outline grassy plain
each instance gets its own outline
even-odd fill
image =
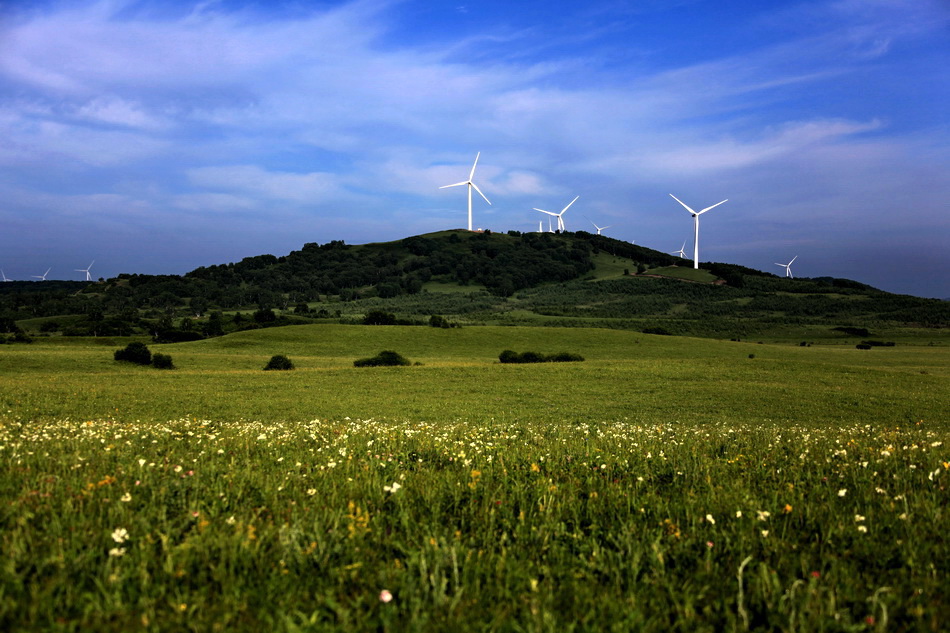
[[[192,343],[148,346],[175,358],[172,372],[115,363],[111,353],[127,341],[49,339],[0,349],[0,547],[0,630],[413,630],[824,631],[946,630],[949,548],[943,541],[948,503],[950,358],[947,348],[905,345],[864,351],[836,346],[763,345],[578,328],[475,327],[458,329],[325,325],[246,332]],[[496,357],[502,350],[580,353],[582,363],[500,366]],[[390,348],[422,364],[415,367],[356,369],[351,361]],[[261,371],[272,354],[287,354],[298,368],[290,372]]]

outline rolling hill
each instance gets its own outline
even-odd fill
[[[261,255],[226,264],[199,268],[181,276],[124,274],[104,282],[17,282],[0,284],[0,332],[84,336],[147,334],[168,342],[214,336],[241,329],[312,322],[323,319],[358,324],[370,313],[385,314],[390,322],[424,324],[437,314],[436,325],[543,325],[605,327],[668,334],[740,339],[746,337],[833,342],[877,337],[944,340],[950,321],[950,303],[887,293],[855,281],[832,278],[790,279],[732,264],[704,262],[698,271],[676,256],[591,233],[484,233],[453,230],[410,237],[392,242],[355,245],[334,241],[321,245],[312,242],[284,256]]]

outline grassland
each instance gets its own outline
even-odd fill
[[[579,328],[474,327],[448,330],[417,327],[365,327],[326,324],[263,330],[150,349],[172,355],[178,369],[166,371],[115,363],[111,352],[127,342],[51,338],[0,349],[0,544],[5,558],[0,577],[0,630],[304,631],[340,630],[659,631],[941,631],[950,624],[948,550],[943,540],[948,506],[950,357],[946,348],[907,344],[865,351],[839,346],[763,345]],[[502,350],[580,353],[583,363],[503,366],[494,361]],[[422,365],[358,370],[351,361],[391,348]],[[272,354],[287,354],[298,368],[289,372],[261,371]]]

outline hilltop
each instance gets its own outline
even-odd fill
[[[323,245],[310,243],[283,256],[259,255],[233,263],[198,268],[184,275],[122,275],[104,282],[19,282],[0,284],[0,332],[22,329],[32,334],[103,335],[150,334],[163,340],[188,340],[246,328],[312,322],[323,319],[360,323],[370,312],[386,323],[427,323],[436,315],[435,325],[516,324],[608,327],[658,333],[727,338],[757,336],[830,340],[906,334],[906,330],[922,330],[934,339],[950,325],[950,303],[887,293],[855,281],[833,278],[790,279],[736,265],[706,262],[696,271],[686,259],[605,236],[588,233],[498,233],[452,230],[357,246],[334,240]]]

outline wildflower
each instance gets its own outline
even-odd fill
[[[313,496],[316,494],[317,490],[315,488],[311,488],[307,490],[307,495],[309,496]]]
[[[128,540],[129,535],[125,528],[116,528],[111,535],[112,539],[117,543],[121,544]]]
[[[788,514],[792,512],[793,508],[790,504],[786,504],[783,509],[783,514]]]
[[[532,463],[530,468],[531,472],[540,472],[540,468],[537,463]]]
[[[383,589],[379,595],[379,600],[384,603],[390,603],[393,599],[393,595],[389,590]]]
[[[847,493],[847,489],[839,489],[838,493],[837,493],[839,497],[845,497]]]
[[[714,526],[716,522],[712,514],[707,514],[705,518],[707,522],[708,522]]]
[[[740,518],[742,517],[742,513],[741,510],[737,510],[735,514],[736,518]]]
[[[768,537],[769,533],[769,530],[761,530],[761,535],[763,538]]]
[[[130,493],[126,492],[120,499],[121,502],[123,502],[127,503],[131,501],[132,497]]]
[[[820,578],[820,572],[816,570],[815,570],[811,572],[810,573],[811,577],[816,579]]]
[[[235,517],[233,515],[224,521],[229,525],[233,525],[237,522],[236,521]]]
[[[388,492],[392,494],[396,493],[402,486],[397,482],[393,482],[393,484],[391,485],[384,486],[384,491]]]
[[[707,541],[706,544],[707,548],[709,548],[710,549],[714,547],[714,543],[711,541]]]
[[[868,530],[867,526],[863,525],[859,525],[857,528],[858,531],[862,533],[866,533]]]
[[[770,513],[771,512],[758,510],[757,513],[757,519],[760,521],[765,521],[770,517]]]
[[[113,548],[109,550],[109,556],[118,558],[123,556],[126,552],[126,548]]]
[[[865,521],[865,516],[859,514],[855,514],[854,518],[856,522],[861,522]]]
[[[144,459],[139,459],[138,462],[140,467],[144,466],[146,462],[146,460]]]

